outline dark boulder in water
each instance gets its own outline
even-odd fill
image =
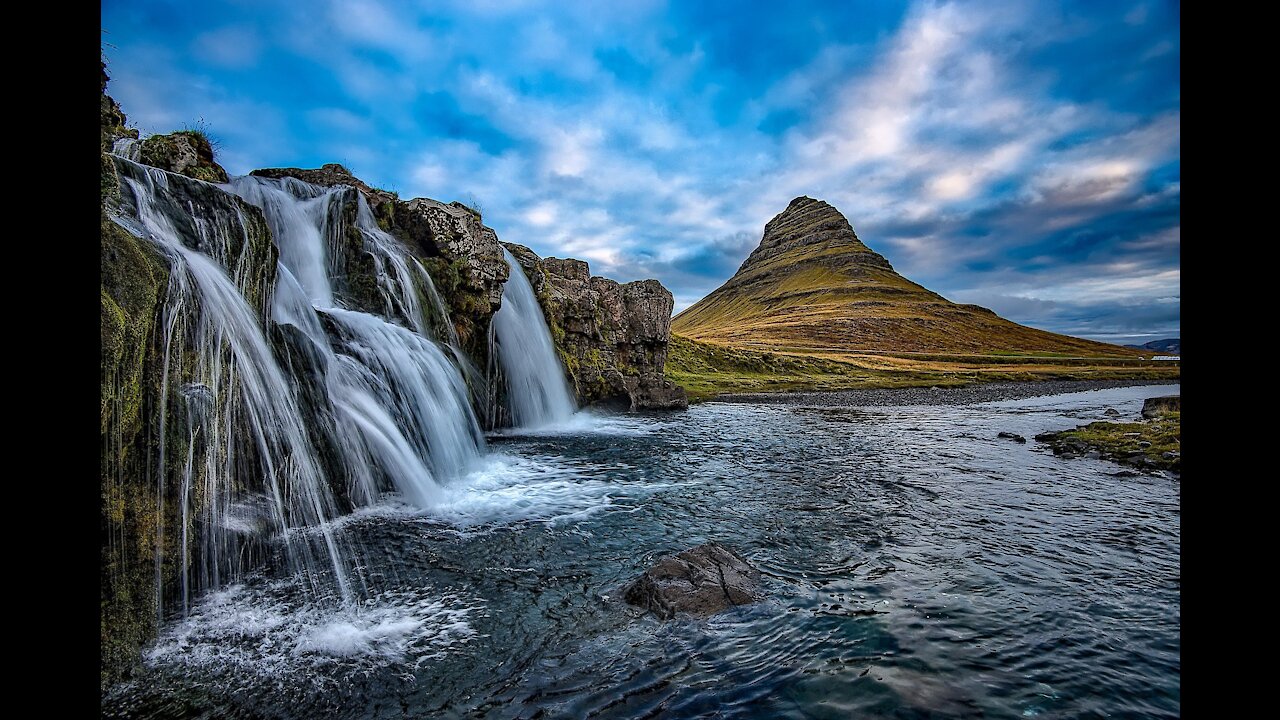
[[[1180,395],[1147,398],[1144,402],[1142,413],[1143,418],[1150,419],[1172,412],[1180,412]]]
[[[712,542],[672,555],[663,557],[623,590],[626,603],[647,609],[662,619],[670,619],[678,613],[686,613],[699,617],[705,617],[739,605],[749,604],[760,599],[760,574],[746,559],[728,547]]]
[[[1027,442],[1026,437],[1010,432],[1003,431],[998,433],[997,437],[1000,438],[1015,440],[1013,441],[1024,444]]]

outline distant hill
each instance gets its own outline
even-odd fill
[[[1125,345],[1128,347],[1143,350],[1150,350],[1175,355],[1180,355],[1180,338],[1172,338],[1153,341],[1139,345]]]
[[[986,307],[954,303],[898,274],[886,259],[865,245],[839,210],[820,200],[800,196],[766,225],[761,242],[728,282],[675,317],[671,329],[676,334],[704,342],[757,349],[808,352],[859,352],[1046,355],[1132,357],[1141,354],[1132,349],[1034,329],[1003,319]]]

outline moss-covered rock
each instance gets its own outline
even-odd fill
[[[211,183],[225,183],[228,179],[227,173],[214,159],[214,151],[206,133],[194,130],[185,130],[163,135],[153,135],[142,141],[139,153],[139,161],[151,166]]]
[[[1180,473],[1180,410],[1167,410],[1142,421],[1127,423],[1104,421],[1090,423],[1068,430],[1038,434],[1034,439],[1048,445],[1055,455],[1066,457],[1091,456],[1133,466],[1145,470],[1166,470]]]
[[[165,295],[169,271],[166,259],[146,242],[131,235],[110,220],[104,210],[101,220],[101,395],[100,399],[102,536],[101,556],[101,681],[105,685],[121,677],[140,661],[140,648],[155,635],[157,620],[154,559],[159,521],[154,491],[147,481],[146,469],[153,440],[147,436],[147,409],[154,391],[154,326]]]

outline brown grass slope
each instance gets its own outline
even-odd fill
[[[827,202],[800,196],[766,225],[762,241],[728,282],[674,318],[672,332],[699,341],[738,347],[801,353],[936,353],[962,355],[1006,354],[1059,357],[1138,357],[1140,351],[1031,328],[1004,319],[980,306],[953,303],[896,273],[888,261],[861,242],[844,216]]]

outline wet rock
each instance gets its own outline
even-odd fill
[[[344,214],[344,226],[352,228],[356,216],[358,196],[363,198],[379,227],[399,240],[422,263],[448,308],[457,334],[464,349],[480,368],[485,367],[488,357],[488,331],[493,316],[501,306],[503,287],[510,273],[496,232],[484,224],[479,212],[459,202],[446,203],[427,198],[401,200],[397,193],[373,187],[356,177],[345,167],[335,162],[317,168],[268,168],[253,170],[250,175],[269,178],[293,178],[324,187],[345,186],[356,189]],[[346,276],[375,279],[378,271],[359,249],[362,243],[359,232],[353,229],[347,233],[348,260]],[[368,284],[367,288],[348,288],[345,299],[365,311],[381,312],[376,285]]]
[[[524,269],[538,298],[580,404],[607,404],[632,409],[680,409],[688,406],[686,391],[665,377],[665,364],[670,336],[673,295],[655,279],[622,283],[591,275],[588,263],[574,259],[540,258],[527,247],[503,243]]]
[[[1120,412],[1114,408],[1107,408],[1103,414],[1109,417],[1116,417],[1120,416]]]
[[[1018,443],[1023,444],[1027,443],[1026,437],[1013,433],[1003,431],[998,433],[997,438],[1004,438],[1013,440]]]
[[[1180,412],[1180,395],[1175,395],[1171,396],[1167,396],[1148,398],[1144,401],[1142,412],[1143,418],[1150,419],[1172,412]]]
[[[701,617],[706,617],[735,606],[752,603],[759,599],[760,574],[746,559],[728,547],[712,542],[672,555],[664,556],[623,590],[626,603],[649,610],[662,619],[672,618],[679,612]]]

